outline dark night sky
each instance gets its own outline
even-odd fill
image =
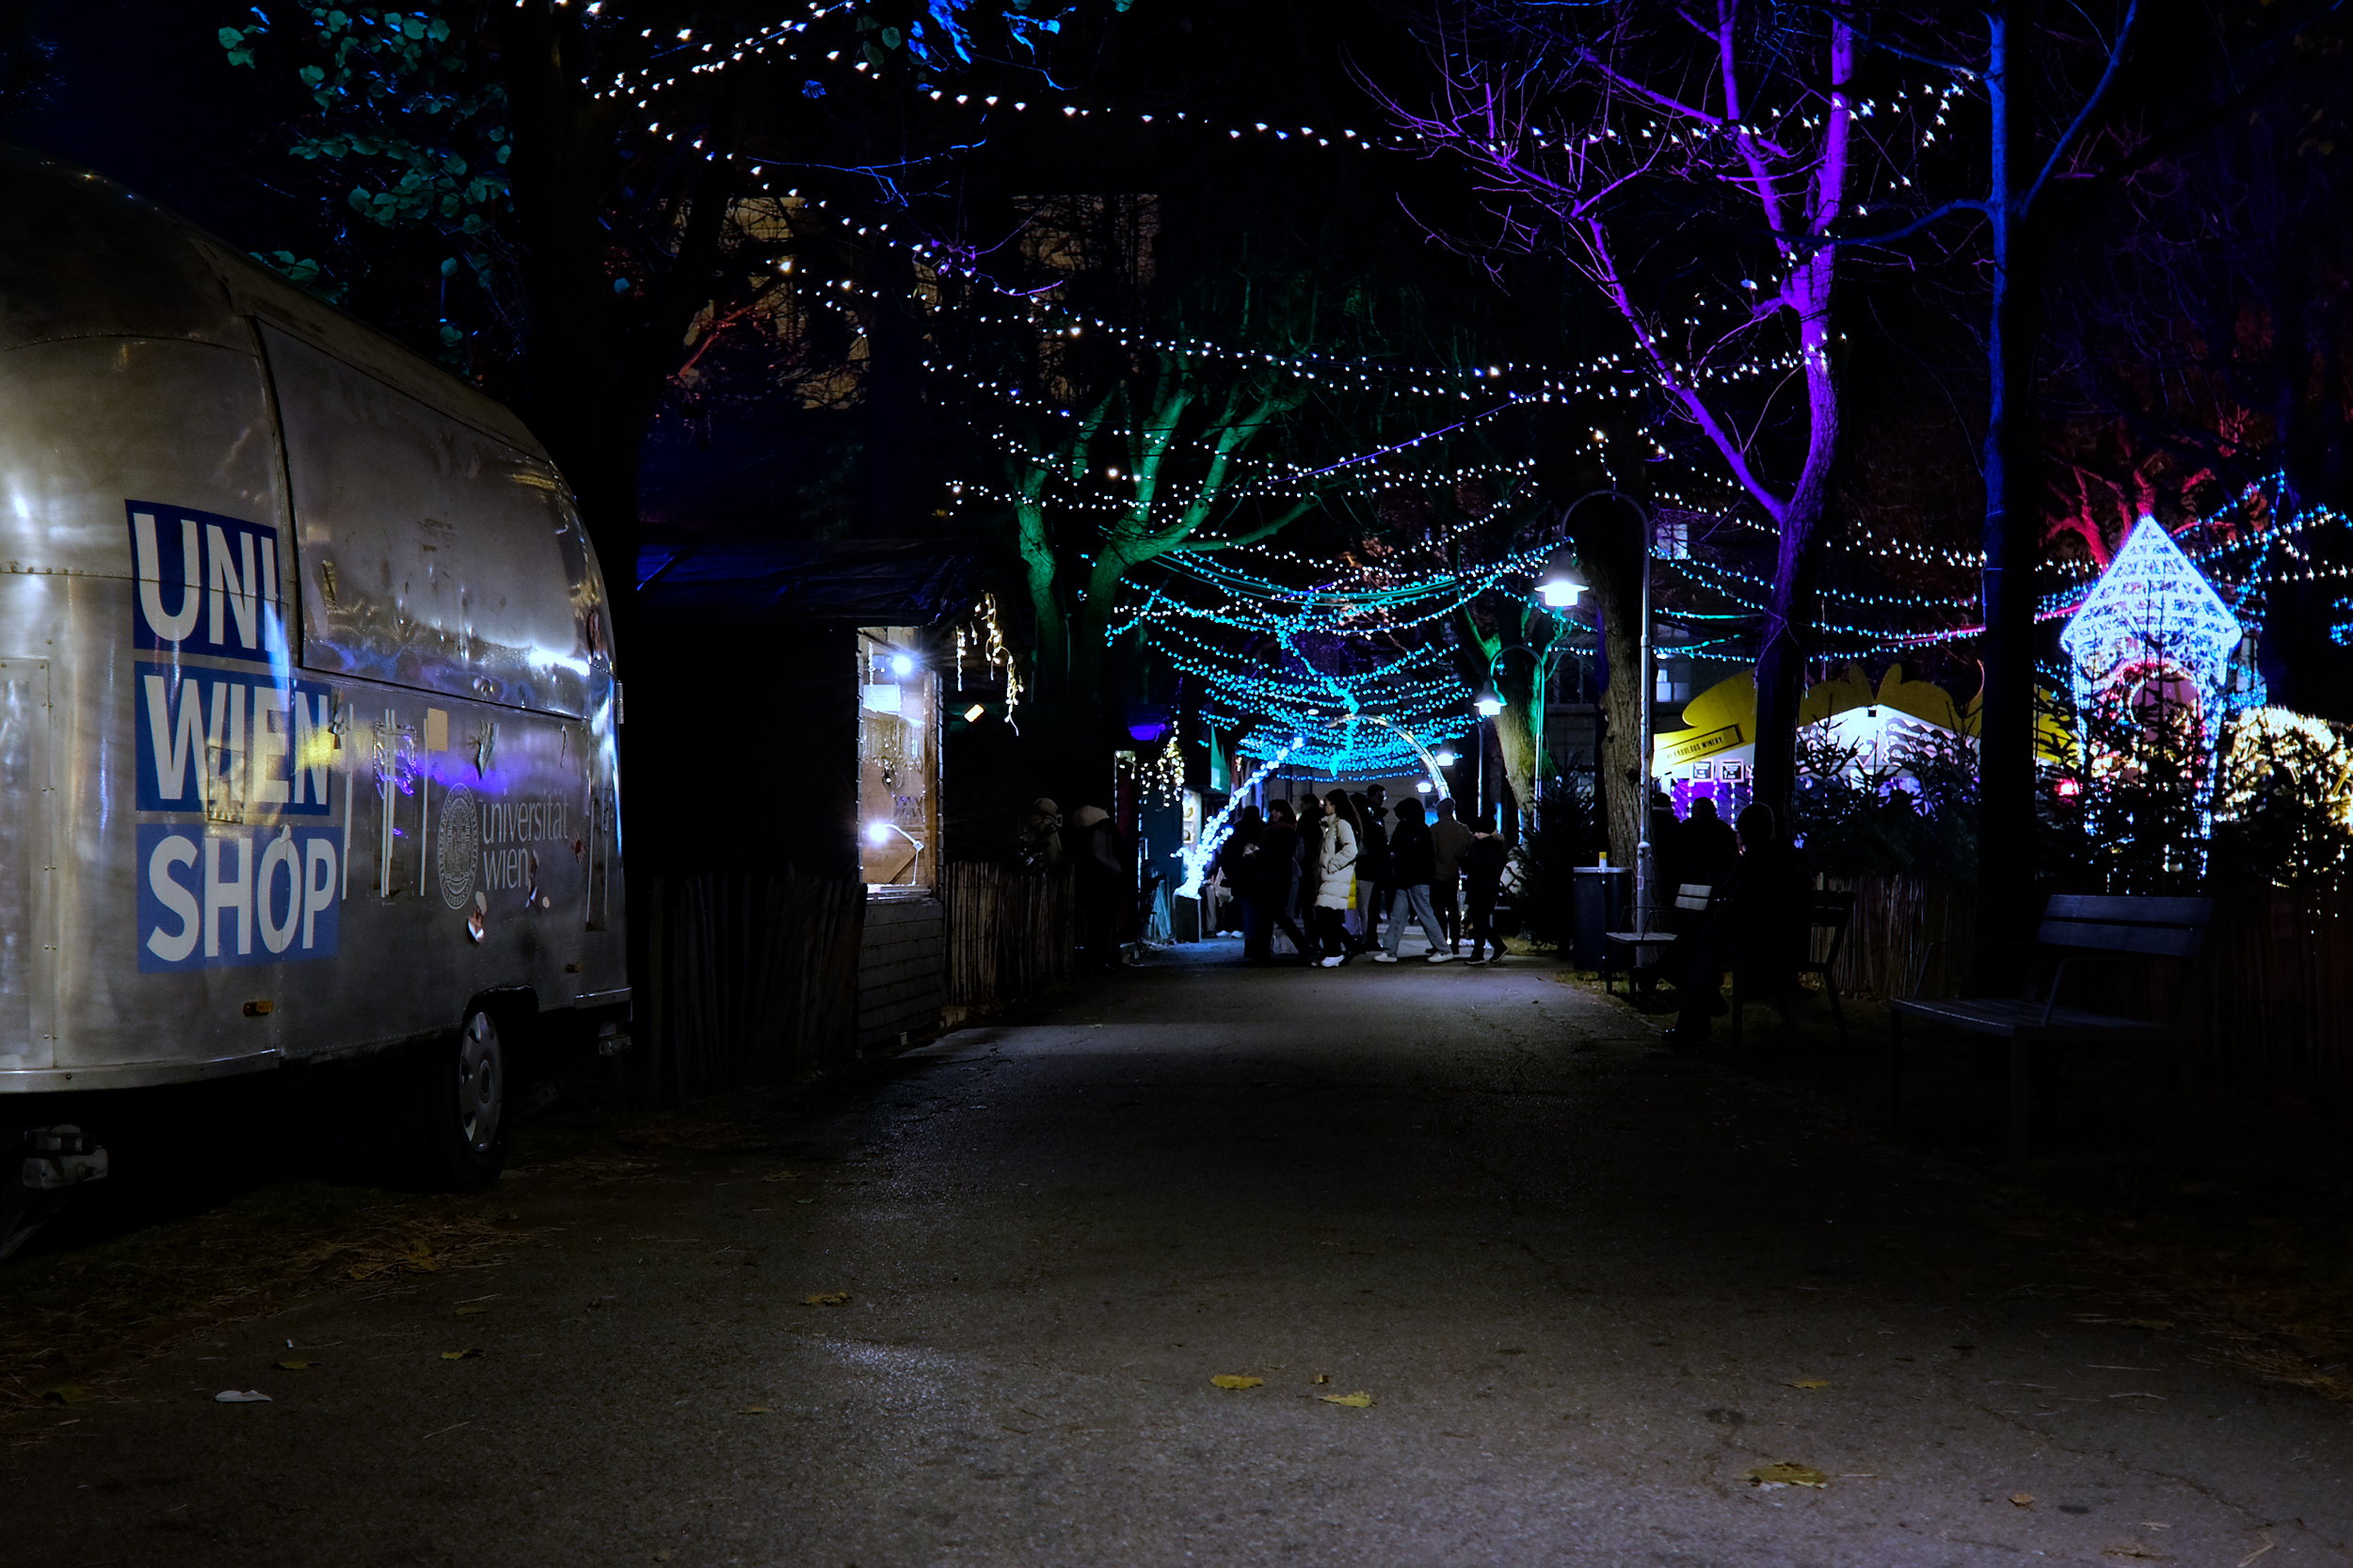
[[[0,134],[22,145],[81,162],[198,220],[246,248],[285,245],[312,227],[306,204],[273,191],[267,182],[283,171],[285,162],[269,133],[273,122],[292,116],[298,107],[276,74],[230,68],[216,36],[219,27],[241,17],[240,8],[216,0],[45,0],[32,7],[26,32],[51,51],[43,86],[33,102],[0,121]]]

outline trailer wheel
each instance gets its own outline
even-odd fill
[[[110,1163],[107,1151],[76,1126],[61,1125],[48,1128],[0,1128],[0,1262],[14,1255],[67,1201],[74,1188],[106,1176]]]
[[[31,1239],[64,1203],[64,1193],[31,1192],[13,1183],[6,1189],[0,1189],[0,1261],[5,1261]]]
[[[476,1007],[456,1032],[432,1043],[422,1052],[417,1076],[421,1176],[436,1190],[476,1191],[497,1180],[503,1166],[511,1110],[510,1058],[502,1040],[497,1020],[488,1009]]]

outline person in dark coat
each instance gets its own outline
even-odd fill
[[[1693,801],[1683,828],[1676,873],[1680,881],[1720,888],[1727,883],[1739,858],[1739,838],[1729,824],[1723,822],[1712,798],[1703,796]]]
[[[1430,946],[1427,962],[1446,962],[1452,958],[1431,904],[1430,885],[1435,874],[1435,852],[1422,804],[1415,797],[1398,802],[1395,826],[1390,840],[1390,875],[1393,885],[1390,930],[1385,948],[1374,954],[1375,962],[1397,963],[1406,920],[1410,917],[1418,922]]]
[[[1137,904],[1133,872],[1107,810],[1086,804],[1075,810],[1070,821],[1077,837],[1075,862],[1079,959],[1081,969],[1108,972],[1119,967],[1120,926]]]
[[[1482,947],[1493,951],[1486,962],[1498,965],[1506,955],[1503,944],[1494,926],[1494,919],[1509,849],[1497,830],[1496,813],[1483,810],[1474,825],[1473,842],[1465,853],[1463,866],[1466,889],[1465,933],[1471,944],[1470,962],[1481,963]]]
[[[1444,797],[1436,803],[1436,820],[1430,828],[1435,857],[1434,876],[1432,885],[1432,904],[1442,928],[1447,932],[1449,952],[1459,952],[1462,926],[1460,887],[1462,861],[1474,840],[1474,831],[1457,818],[1455,801]]]
[[[1385,791],[1376,783],[1353,799],[1362,829],[1356,871],[1361,919],[1360,951],[1369,951],[1378,944],[1380,917],[1389,891],[1390,860],[1384,803]]]
[[[1313,912],[1317,901],[1324,806],[1311,792],[1299,796],[1297,827],[1301,843],[1300,873],[1294,912],[1302,926],[1312,933],[1317,928]]]
[[[1214,868],[1220,882],[1232,897],[1235,920],[1245,937],[1245,958],[1251,937],[1255,895],[1244,863],[1255,854],[1264,825],[1257,806],[1244,804],[1236,811],[1232,824],[1215,855]]]
[[[1295,947],[1300,963],[1312,960],[1313,952],[1293,913],[1300,872],[1301,843],[1290,803],[1278,799],[1271,802],[1257,851],[1244,866],[1245,874],[1253,879],[1257,924],[1253,950],[1252,934],[1246,931],[1245,958],[1252,962],[1272,962],[1272,930],[1280,929]]]
[[[1768,970],[1796,960],[1798,944],[1807,933],[1803,920],[1795,919],[1801,870],[1795,851],[1781,837],[1772,808],[1758,802],[1743,809],[1737,824],[1738,857],[1726,890],[1695,937],[1690,960],[1682,983],[1683,999],[1678,1022],[1665,1036],[1677,1048],[1692,1048],[1707,1040],[1712,1017],[1724,1009],[1720,991],[1728,966],[1737,965]]]

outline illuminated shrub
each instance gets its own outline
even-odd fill
[[[2353,867],[2353,750],[2345,734],[2325,721],[2277,708],[2262,708],[2239,715],[2227,731],[2214,797],[2213,871],[2220,876],[2263,877],[2284,888],[2311,888],[2338,886]]]

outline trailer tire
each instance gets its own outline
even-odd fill
[[[489,1008],[476,1005],[456,1032],[431,1042],[420,1053],[415,1071],[415,1128],[418,1135],[418,1175],[426,1185],[438,1191],[478,1191],[497,1181],[503,1168],[513,1108],[511,1086],[513,1053],[501,1034],[499,1016]]]
[[[0,1190],[0,1261],[5,1261],[27,1242],[65,1203],[66,1193],[31,1192],[12,1183],[7,1190]]]

